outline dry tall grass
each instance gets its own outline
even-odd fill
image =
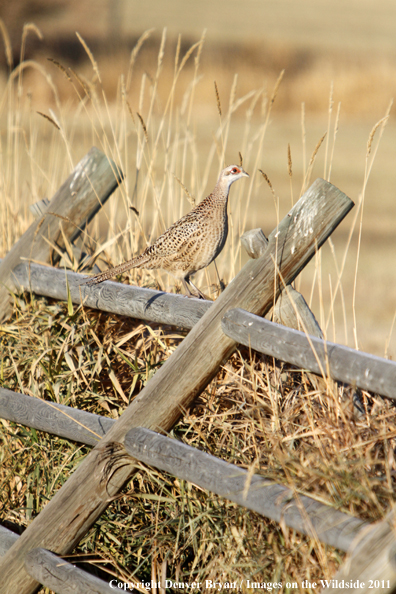
[[[12,246],[31,221],[28,205],[45,195],[51,196],[77,161],[94,143],[120,164],[126,174],[125,183],[107,207],[101,221],[91,224],[89,248],[109,266],[131,257],[190,208],[191,197],[198,202],[212,186],[225,162],[238,162],[240,155],[251,176],[249,188],[241,185],[232,189],[229,240],[218,262],[220,276],[227,284],[242,264],[239,236],[257,221],[264,181],[261,172],[266,135],[281,88],[281,74],[270,92],[259,86],[240,96],[236,76],[229,97],[212,86],[213,138],[202,141],[195,117],[195,98],[200,79],[203,38],[183,53],[179,44],[174,55],[173,77],[165,101],[159,95],[166,49],[164,32],[153,77],[136,78],[135,67],[148,35],[144,34],[131,54],[128,69],[120,76],[116,103],[110,103],[102,85],[101,65],[82,38],[81,42],[93,69],[89,78],[57,63],[44,67],[24,61],[11,73],[1,100],[1,120],[6,133],[1,137],[0,170],[2,254]],[[382,518],[394,501],[396,417],[392,403],[372,395],[362,394],[364,413],[356,419],[349,392],[331,384],[323,391],[312,384],[308,374],[240,348],[171,433],[175,437],[229,461],[252,469],[342,510],[373,521]],[[331,578],[343,557],[336,551],[153,469],[143,469],[79,544],[74,561],[87,561],[127,581],[156,579],[161,576],[187,582],[211,579],[242,582],[242,591],[247,591],[245,580],[299,584],[293,591],[303,592],[302,580]],[[1,358],[0,379],[3,386],[38,397],[117,417],[183,338],[183,332],[87,310],[26,295],[16,299],[13,319],[0,329]],[[75,468],[88,449],[0,420],[2,522],[26,526]],[[325,170],[330,176],[338,121],[337,111],[330,107],[326,137],[315,145],[311,156],[305,149],[301,191],[310,184],[318,152],[326,151]],[[36,68],[53,95],[55,107],[42,118],[34,110],[24,82],[27,68]],[[336,274],[331,283],[331,295],[344,303],[343,276],[351,236],[363,210],[364,191],[352,222],[346,251],[334,258]],[[49,71],[58,69],[79,100],[74,111],[61,101]],[[175,282],[158,272],[132,271],[132,282],[170,289]],[[196,276],[196,283],[206,291],[218,291],[218,279],[211,268]],[[291,201],[298,199],[292,151],[285,150],[285,171],[292,181]],[[370,137],[366,170],[369,175],[378,135],[386,122],[382,120]],[[192,76],[179,104],[175,98],[187,63],[193,64]],[[323,328],[329,333],[334,322],[334,307],[323,313]],[[321,259],[317,257],[315,282],[321,295]],[[280,215],[278,194],[273,190],[274,222]],[[133,105],[128,91],[139,88],[139,102]],[[24,36],[39,33],[29,26]],[[234,119],[238,109],[245,117]]]
[[[308,375],[287,365],[277,364],[271,359],[240,348],[170,434],[191,445],[290,486],[295,492],[307,494],[338,509],[372,521],[382,518],[394,502],[396,412],[391,402],[363,394],[364,413],[356,419],[349,390],[339,391],[334,385],[324,392],[313,385]],[[295,582],[299,586],[290,590],[284,586],[279,591],[307,592],[301,585],[304,579],[318,580],[331,578],[343,557],[339,552],[184,482],[152,469],[142,467],[141,471],[83,539],[73,556],[73,563],[87,563],[127,582],[172,579],[191,583],[207,579],[242,583],[241,592],[248,592],[247,582]],[[180,331],[78,308],[69,312],[66,305],[28,297],[17,301],[12,322],[2,329],[1,344],[3,355],[1,385],[38,397],[117,418],[185,335]],[[63,483],[86,453],[87,448],[7,422],[1,421],[1,521],[6,527],[26,526]]]

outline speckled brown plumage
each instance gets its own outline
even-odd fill
[[[133,268],[156,269],[162,269],[181,280],[188,296],[194,296],[190,290],[189,285],[195,289],[200,298],[205,297],[192,283],[190,279],[191,275],[210,264],[219,254],[223,248],[227,238],[228,230],[227,201],[230,187],[233,182],[248,174],[240,166],[232,165],[222,171],[213,192],[192,210],[172,225],[150,246],[146,248],[142,254],[120,265],[110,269],[86,281],[87,285],[97,284]]]

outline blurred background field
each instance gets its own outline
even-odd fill
[[[2,255],[6,252],[33,219],[27,206],[45,196],[51,197],[72,168],[94,143],[120,163],[126,175],[126,186],[113,198],[94,235],[110,242],[104,256],[114,265],[144,246],[191,206],[175,175],[199,201],[211,190],[224,163],[237,162],[241,151],[251,183],[232,190],[230,204],[232,230],[225,251],[219,259],[220,274],[227,283],[245,261],[237,237],[248,228],[260,226],[267,235],[299,197],[312,153],[324,134],[328,134],[318,150],[310,179],[325,175],[358,205],[365,187],[363,218],[352,212],[333,236],[333,247],[325,246],[320,260],[312,263],[297,282],[329,338],[379,355],[396,356],[396,332],[391,333],[396,306],[395,236],[396,212],[394,201],[396,147],[394,140],[395,125],[392,109],[385,127],[377,127],[367,159],[367,145],[372,128],[386,115],[396,87],[396,5],[389,0],[373,2],[309,0],[269,2],[265,0],[192,2],[147,0],[143,3],[134,0],[28,1],[2,2],[5,48],[0,54],[1,128]],[[168,290],[174,285],[172,279],[146,273],[131,278],[143,283],[156,282]],[[208,294],[217,281],[212,267],[195,279]],[[217,82],[223,116],[219,117],[213,82]],[[271,107],[271,97],[281,71],[285,71]],[[175,55],[179,65],[187,58],[175,83]],[[262,169],[271,181],[275,196],[257,169]],[[288,143],[291,151],[292,179],[288,172]],[[59,124],[60,130],[36,112],[47,115]],[[375,156],[366,187],[365,172]],[[139,52],[133,51],[145,31]],[[139,212],[139,217],[129,208],[132,204]],[[341,284],[334,295],[341,270]]]

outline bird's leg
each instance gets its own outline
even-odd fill
[[[213,261],[218,279],[219,283],[219,293],[223,292],[225,290],[225,286],[224,282],[220,277],[215,258]]]
[[[189,278],[188,277],[182,279],[182,283],[184,288],[186,292],[186,297],[189,298],[197,298],[198,295],[199,300],[200,299],[206,299],[206,298],[198,288],[194,285],[193,284]],[[190,285],[191,286],[196,290],[197,294],[193,294],[190,289]]]
[[[195,286],[189,278],[188,277],[187,281],[190,286],[196,291],[199,299],[203,299],[206,300],[206,296]],[[194,297],[196,297],[196,295],[193,295],[189,289],[189,296]]]
[[[189,298],[197,297],[191,291],[185,278],[182,279],[182,284],[184,288],[186,293],[185,296]]]

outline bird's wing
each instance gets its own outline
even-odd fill
[[[192,210],[172,225],[150,246],[146,249],[145,253],[162,257],[170,256],[183,250],[183,246],[202,233],[202,226],[194,215]]]

